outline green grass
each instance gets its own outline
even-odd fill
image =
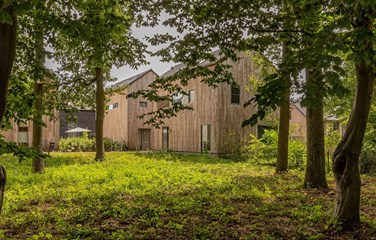
[[[12,156],[1,156],[0,164],[6,167],[8,175],[6,195],[0,222],[0,239],[295,239],[344,239],[352,237],[351,233],[338,233],[327,227],[335,199],[333,180],[329,177],[332,191],[306,190],[301,188],[304,173],[296,170],[280,176],[274,176],[274,168],[255,166],[245,163],[234,163],[227,160],[201,155],[121,153],[108,153],[105,162],[93,162],[93,153],[56,153],[46,160],[46,173],[42,175],[31,173],[30,161],[20,163]],[[362,189],[362,231],[356,234],[366,239],[376,234],[376,218],[375,177],[363,177],[365,184]]]

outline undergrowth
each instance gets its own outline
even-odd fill
[[[193,155],[150,153],[115,153],[107,153],[105,162],[93,162],[94,153],[56,153],[46,160],[46,174],[31,174],[31,163],[26,161],[19,163],[14,157],[7,155],[1,157],[0,164],[5,166],[8,172],[8,179],[4,205],[0,225],[0,239],[238,239],[345,239],[352,236],[335,232],[328,227],[335,196],[332,177],[329,178],[331,191],[327,192],[316,190],[306,190],[302,188],[303,172],[297,169],[279,176],[274,175],[274,168],[230,161],[205,155]],[[375,234],[376,201],[373,195],[375,191],[375,178],[369,176],[364,178],[364,184],[362,192],[362,220],[364,224],[361,233],[365,240]]]

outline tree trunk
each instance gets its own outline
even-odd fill
[[[97,66],[96,71],[96,128],[95,126],[96,131],[95,135],[96,139],[96,153],[95,160],[100,161],[104,160],[104,146],[103,133],[104,111],[104,84],[103,69]]]
[[[35,32],[35,65],[34,94],[36,98],[34,103],[33,130],[33,140],[32,144],[35,149],[37,149],[38,153],[41,154],[43,153],[43,121],[42,117],[43,109],[43,94],[44,88],[43,84],[45,76],[44,66],[45,62],[44,36],[44,32],[43,23],[39,20],[35,20],[34,24]],[[37,156],[32,158],[32,166],[33,172],[38,173],[44,173],[44,160],[41,156]],[[41,5],[39,11],[43,11],[44,7],[45,6]]]
[[[307,163],[304,182],[304,187],[309,188],[328,188],[326,179],[325,166],[325,148],[323,112],[323,96],[320,91],[314,91],[314,97],[311,93],[307,93],[307,96],[312,95],[309,97],[315,98],[318,103],[318,105],[314,107],[310,106],[307,107],[306,121],[307,125]],[[313,72],[306,71],[306,79],[307,88],[320,89],[322,81],[317,78],[317,73]]]
[[[356,70],[357,88],[355,101],[345,134],[335,151],[333,155],[333,168],[336,184],[336,204],[334,209],[333,216],[337,221],[342,223],[345,229],[350,229],[359,227],[360,223],[360,184],[359,159],[368,119],[375,82],[374,60],[373,47],[372,43],[363,38],[361,39],[355,39],[357,45],[363,46],[361,50],[357,49],[354,53],[359,62],[355,64]],[[360,38],[363,36],[372,36],[372,26],[373,20],[364,13],[361,19],[357,19],[357,26],[353,27],[358,31],[363,31],[363,35],[358,34],[357,37]]]
[[[285,88],[283,93],[282,100],[282,104],[280,107],[279,121],[278,136],[278,148],[276,168],[276,172],[277,174],[282,172],[287,171],[288,165],[288,146],[289,130],[290,108],[290,90],[291,84],[290,75],[285,69],[282,74]],[[288,53],[287,44],[283,42],[283,54],[282,58],[285,59]]]
[[[37,150],[39,154],[43,154],[43,145],[42,136],[43,128],[42,123],[43,101],[43,83],[40,83],[36,81],[34,84],[34,93],[37,98],[34,103],[34,107],[36,112],[34,113],[33,122],[33,137],[32,146]],[[42,158],[38,156],[32,158],[32,166],[33,172],[38,173],[43,173],[44,171],[44,162],[43,158]]]
[[[5,187],[6,183],[6,171],[4,167],[2,166],[0,166],[0,213],[2,212],[2,208],[4,200]]]
[[[11,6],[7,8],[3,9],[3,1],[0,2],[0,8],[10,14],[12,16],[13,26],[6,23],[0,23],[0,123],[1,123],[5,113],[7,103],[7,99],[9,80],[11,72],[15,58],[16,48],[17,26],[17,20],[15,15]],[[3,203],[4,195],[6,180],[6,172],[4,167],[0,165],[0,211],[1,213]]]
[[[12,17],[13,21],[13,26],[6,23],[0,23],[0,123],[5,113],[7,101],[7,97],[9,80],[11,72],[15,58],[16,42],[16,36],[17,22],[16,17],[13,13],[11,7],[3,10],[9,13]],[[0,5],[2,9],[3,0]]]
[[[4,196],[6,181],[6,172],[4,167],[2,166],[0,166],[0,212],[1,214],[3,204]]]

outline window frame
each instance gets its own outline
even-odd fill
[[[231,86],[230,93],[231,97],[230,95],[230,101],[231,105],[240,105],[240,87],[237,87]]]

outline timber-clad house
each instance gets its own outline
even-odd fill
[[[265,129],[271,128],[270,123],[261,122],[254,126],[240,127],[243,121],[251,116],[255,110],[255,106],[243,107],[245,102],[251,99],[252,95],[249,91],[250,78],[257,78],[257,67],[253,64],[251,54],[239,53],[239,60],[235,62],[230,61],[226,62],[231,66],[230,72],[240,88],[233,87],[226,83],[218,84],[216,88],[210,87],[206,84],[201,82],[201,78],[192,79],[181,89],[189,95],[173,95],[173,101],[179,101],[193,108],[193,110],[185,110],[177,113],[176,117],[164,120],[165,124],[158,129],[144,123],[148,118],[141,119],[137,117],[167,106],[165,102],[156,103],[147,101],[141,97],[135,99],[127,98],[128,94],[141,90],[145,90],[159,76],[151,69],[119,82],[111,87],[116,88],[124,88],[121,92],[113,94],[110,98],[104,121],[104,137],[120,143],[127,146],[129,150],[158,150],[182,152],[202,152],[220,155],[230,153],[234,146],[239,143],[241,139],[248,140],[251,134],[261,137]],[[56,111],[57,120],[49,120],[45,115],[43,119],[47,126],[43,131],[43,139],[45,150],[54,142],[55,148],[61,137],[67,137],[66,131],[76,127],[86,128],[92,131],[91,135],[95,135],[95,111],[81,111],[73,114],[79,120],[73,125],[66,120],[66,112]],[[5,136],[5,140],[15,142],[21,145],[31,145],[32,133],[32,124],[28,123],[18,125],[13,122],[13,129],[0,133]],[[297,104],[291,104],[291,137],[306,140],[305,109]],[[160,77],[167,77],[173,75],[185,66],[180,64],[173,67]],[[214,68],[216,63],[204,62],[199,65],[208,68]],[[214,53],[219,56],[218,52]]]
[[[176,100],[180,100],[194,109],[179,112],[176,117],[164,120],[165,124],[158,129],[143,123],[146,119],[140,119],[136,116],[155,110],[159,107],[163,107],[163,104],[145,101],[141,97],[137,99],[127,99],[126,95],[135,91],[145,89],[158,76],[154,71],[149,70],[133,77],[117,83],[114,87],[127,85],[128,87],[122,92],[111,97],[108,113],[105,117],[104,128],[104,136],[117,141],[124,141],[130,149],[145,150],[149,149],[185,152],[206,152],[214,154],[227,154],[232,144],[228,142],[231,135],[233,139],[248,138],[251,133],[256,134],[257,127],[247,127],[241,128],[242,121],[252,115],[253,107],[243,108],[244,103],[250,99],[251,95],[247,90],[247,85],[251,76],[255,74],[254,66],[249,55],[245,53],[239,53],[240,60],[236,62],[227,62],[232,66],[231,71],[236,82],[240,85],[239,89],[232,87],[226,83],[220,83],[217,88],[210,87],[201,82],[201,78],[192,79],[183,89],[189,96],[175,96]],[[176,65],[160,77],[166,77],[176,73],[183,65]],[[202,66],[212,69],[216,64],[204,62]]]
[[[141,149],[155,149],[158,147],[152,139],[156,138],[154,129],[149,125],[145,125],[143,124],[146,119],[139,119],[138,116],[153,111],[155,104],[144,100],[140,97],[136,99],[127,98],[127,94],[140,90],[146,89],[150,83],[154,81],[157,76],[157,74],[151,69],[117,83],[112,87],[126,87],[121,93],[115,93],[110,99],[107,112],[104,121],[104,137],[111,139],[115,141],[124,143],[130,150]]]

